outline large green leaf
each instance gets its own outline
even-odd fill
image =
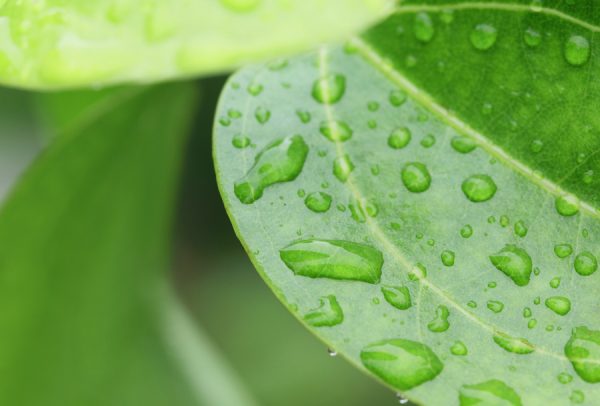
[[[0,405],[146,405],[247,404],[244,395],[230,382],[217,356],[191,326],[165,285],[165,271],[169,265],[168,252],[171,211],[183,143],[195,98],[194,88],[187,83],[135,90],[135,95],[125,99],[122,94],[132,95],[131,88],[99,92],[92,98],[87,93],[55,94],[45,101],[50,105],[79,99],[82,110],[71,117],[72,125],[68,125],[25,174],[6,202],[0,214],[0,358]],[[104,107],[99,114],[92,101],[101,100]]]
[[[382,17],[389,8],[390,0],[312,0],[300,1],[278,0],[99,0],[76,1],[56,0],[30,1],[11,1],[1,0],[0,5],[0,83],[31,88],[60,88],[84,85],[94,85],[127,81],[148,82],[168,78],[220,72],[250,61],[300,51],[322,42],[341,38]]]
[[[279,297],[315,334],[355,364],[415,401],[430,404],[538,405],[600,402],[600,329],[597,262],[600,225],[598,182],[600,139],[599,54],[592,46],[600,19],[593,1],[533,3],[488,2],[447,4],[433,1],[428,5],[410,1],[388,20],[344,48],[323,48],[319,54],[293,59],[285,69],[275,72],[260,66],[243,70],[230,81],[223,95],[216,125],[215,154],[221,192],[237,231],[259,272]],[[265,89],[258,97],[244,92],[249,83],[260,83]]]

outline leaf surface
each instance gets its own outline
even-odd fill
[[[101,0],[83,1],[45,0],[41,1],[0,1],[0,82],[14,86],[48,89],[123,82],[150,82],[169,78],[221,72],[254,60],[274,57],[304,50],[322,42],[339,39],[366,26],[384,15],[390,4],[388,0],[313,0],[303,1],[267,0],[187,0],[165,1]]]
[[[592,1],[539,3],[409,1],[400,5],[394,15],[342,49],[334,47],[290,61],[286,69],[274,72],[263,66],[244,69],[233,78],[223,93],[215,129],[215,156],[221,191],[236,230],[259,272],[284,304],[329,346],[394,389],[422,404],[492,404],[517,405],[596,403],[600,400],[600,330],[597,263],[600,226],[598,183],[600,139],[598,72],[600,58],[593,42],[600,20]],[[265,90],[256,97],[243,92],[248,83],[263,83]],[[303,144],[308,151],[301,165],[295,145]],[[372,251],[382,254],[382,265],[376,258]]]

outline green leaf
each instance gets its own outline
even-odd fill
[[[166,287],[165,271],[169,266],[168,248],[171,213],[182,148],[195,99],[194,87],[186,83],[135,90],[137,95],[124,102],[121,89],[100,92],[96,95],[110,106],[92,120],[82,121],[83,114],[73,113],[72,122],[79,123],[57,137],[25,174],[5,203],[0,215],[0,344],[0,403],[8,405],[144,405],[249,404],[235,385],[229,382],[217,356],[191,326]],[[83,106],[92,97],[85,93],[48,95],[47,104],[58,104],[79,98]]]
[[[388,0],[311,0],[301,1],[263,0],[203,0],[193,1],[119,0],[69,1],[59,0],[29,1],[11,1],[1,0],[0,8],[0,83],[23,87],[49,89],[123,82],[149,82],[171,78],[221,72],[254,60],[275,57],[305,50],[319,43],[342,38],[384,16],[392,2]]]
[[[562,404],[600,401],[600,342],[598,250],[600,239],[600,169],[599,72],[600,55],[591,40],[600,29],[592,1],[534,3],[509,2],[445,3],[404,2],[391,18],[341,49],[335,47],[292,60],[284,70],[273,72],[262,66],[244,69],[233,78],[223,93],[215,129],[215,157],[221,191],[235,228],[259,272],[284,304],[331,348],[413,400],[427,404],[494,404],[515,405]],[[309,326],[315,308],[324,315],[343,314],[342,322]],[[235,188],[245,181],[262,192],[243,200]],[[259,96],[247,95],[242,89],[254,81],[265,85]],[[307,157],[299,165],[293,145],[305,144]],[[356,252],[379,252],[383,259],[379,274],[379,262]],[[251,141],[241,150],[231,143],[242,135]],[[270,111],[268,122],[255,120],[256,111]],[[240,118],[225,120],[231,110]],[[361,247],[351,252],[343,245]]]

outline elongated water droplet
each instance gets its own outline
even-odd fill
[[[327,211],[331,208],[332,198],[329,194],[322,192],[315,192],[308,195],[305,200],[306,207],[314,212],[318,213],[322,213]]]
[[[441,260],[443,264],[447,267],[450,267],[454,265],[455,261],[455,255],[454,251],[446,250],[441,253]]]
[[[554,296],[546,299],[545,302],[546,307],[554,312],[559,315],[563,316],[567,314],[571,309],[571,303],[569,299],[565,297],[561,296]]]
[[[567,384],[571,382],[573,379],[572,375],[569,375],[571,374],[565,372],[561,372],[557,377],[558,381],[563,384]]]
[[[300,174],[304,165],[308,152],[308,147],[301,136],[295,135],[275,141],[266,147],[256,156],[254,165],[243,178],[236,182],[234,189],[235,194],[242,203],[247,204],[253,203],[263,195],[264,189],[277,183],[292,181]]]
[[[391,90],[389,96],[389,101],[392,106],[397,107],[401,106],[405,103],[407,98],[405,93],[399,90]]]
[[[566,217],[576,215],[579,211],[579,202],[574,196],[570,195],[564,195],[559,197],[555,201],[555,205],[557,212],[561,215]]]
[[[433,320],[429,322],[427,326],[430,331],[438,333],[447,331],[450,325],[448,319],[449,315],[449,311],[447,307],[443,305],[439,305],[436,310],[436,316]]]
[[[411,133],[409,129],[405,127],[400,127],[402,128],[397,128],[391,132],[388,138],[388,146],[394,149],[400,149],[406,147],[409,143],[411,139]]]
[[[490,49],[495,43],[497,39],[497,32],[496,28],[489,24],[478,24],[472,31],[470,35],[470,39],[471,43],[476,49],[484,51]]]
[[[374,284],[379,282],[383,263],[383,257],[380,251],[370,246],[353,242],[337,240],[329,240],[310,239],[297,241],[279,251],[282,260],[295,274],[315,278],[326,278],[342,280],[355,280]]]
[[[232,141],[232,145],[237,148],[242,149],[247,147],[251,144],[251,140],[247,135],[243,134],[237,134],[233,137]]]
[[[566,344],[564,350],[567,357],[571,362],[577,374],[585,381],[589,383],[596,383],[600,382],[600,363],[597,362],[600,357],[600,331],[595,330],[591,330],[584,326],[580,326],[572,330],[570,339]]]
[[[338,157],[334,161],[333,168],[333,172],[335,176],[338,180],[342,182],[346,182],[354,168],[354,166],[348,154]]]
[[[487,303],[487,308],[493,312],[495,313],[499,313],[504,309],[504,305],[502,302],[494,300],[489,300]]]
[[[351,138],[353,134],[353,132],[349,125],[345,122],[336,120],[337,121],[326,121],[322,122],[320,128],[320,132],[327,138],[332,141],[338,141],[343,142]]]
[[[565,44],[564,50],[564,54],[565,58],[569,64],[576,66],[580,66],[585,64],[589,60],[590,56],[590,43],[588,39],[582,36],[578,35],[572,35]]]
[[[329,295],[319,299],[320,304],[318,308],[311,310],[306,314],[304,315],[304,319],[310,326],[319,327],[327,326],[329,327],[337,325],[343,322],[344,318],[343,311],[334,295]]]
[[[466,137],[461,136],[457,136],[452,138],[451,143],[452,148],[456,151],[460,153],[465,154],[472,152],[478,145],[471,139]]]
[[[426,166],[419,162],[414,162],[406,164],[403,168],[401,175],[403,183],[408,190],[414,193],[420,193],[428,190],[431,184],[431,176]]]
[[[514,389],[510,387],[500,380],[493,379],[478,384],[470,385],[464,385],[460,388],[459,395],[459,400],[460,406],[474,406],[478,405],[485,406],[522,406],[521,399]]]
[[[584,251],[577,255],[574,262],[574,266],[575,270],[579,275],[586,276],[592,275],[596,271],[598,267],[598,263],[596,257],[592,253],[588,251]]]
[[[346,88],[346,77],[340,74],[331,73],[323,77],[318,79],[313,83],[312,95],[316,101],[322,104],[333,104],[339,101],[344,95]]]
[[[400,390],[409,390],[435,378],[443,369],[443,364],[434,352],[427,346],[418,342],[402,339],[391,339],[377,342],[364,347],[360,355],[363,365],[370,371],[392,386]]]
[[[462,191],[469,200],[473,202],[483,202],[491,199],[495,194],[498,188],[492,178],[484,174],[476,174],[478,175],[473,175],[466,179],[462,184]]]
[[[530,256],[525,250],[514,245],[507,245],[502,249],[489,257],[489,258],[493,265],[499,270],[512,279],[515,284],[519,286],[524,286],[528,284],[530,280],[532,269],[532,261]]]
[[[570,255],[573,251],[572,245],[568,244],[558,244],[554,246],[554,252],[557,257],[561,258],[565,258]]]
[[[396,308],[402,310],[406,310],[412,306],[410,293],[408,288],[404,286],[399,287],[385,286],[380,289],[385,299],[388,303]]]
[[[518,338],[512,337],[504,333],[500,332],[496,332],[493,337],[494,342],[507,351],[517,354],[523,355],[532,353],[534,350],[534,346],[524,338]]]
[[[468,350],[465,344],[461,341],[457,341],[453,343],[454,344],[450,347],[450,351],[453,355],[460,356],[464,356],[468,354]]]

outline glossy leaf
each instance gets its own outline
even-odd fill
[[[60,134],[32,165],[9,196],[0,214],[0,353],[0,403],[8,405],[150,405],[245,404],[246,400],[235,384],[229,382],[217,356],[191,326],[165,285],[165,270],[169,267],[168,247],[171,212],[182,147],[195,98],[194,89],[185,83],[137,90],[136,95],[125,101],[121,96],[125,89],[96,92],[106,107],[92,119],[80,120],[85,114],[74,113],[70,122],[76,123]],[[91,97],[86,93],[48,95],[45,102],[59,104],[68,99],[79,99],[83,107]]]
[[[334,349],[393,388],[422,404],[494,404],[517,405],[596,403],[600,400],[600,359],[599,278],[597,261],[600,238],[599,149],[600,57],[592,39],[600,29],[600,20],[592,1],[562,2],[477,2],[407,1],[386,21],[341,49],[335,47],[292,60],[285,69],[274,73],[261,66],[245,69],[232,78],[223,94],[215,131],[215,157],[222,194],[237,232],[261,275],[285,304],[300,320],[326,297],[335,297],[344,319],[334,326],[308,327]],[[306,158],[294,177],[270,184],[254,202],[242,201],[234,194],[234,184],[254,166],[257,173],[274,162],[254,160],[268,145],[292,135],[308,146]],[[341,251],[325,259],[323,249],[313,249],[297,255],[294,264],[311,264],[312,274],[298,273],[282,254],[305,241],[345,241],[382,253],[381,279],[357,280],[348,255]],[[328,210],[313,210],[308,197],[316,193],[327,194]],[[265,90],[258,96],[247,95],[242,89],[259,80]],[[252,142],[238,149],[231,141],[241,133]],[[258,109],[271,112],[269,121],[259,122],[253,116]],[[228,111],[237,111],[240,118],[225,120]],[[291,157],[284,152],[277,156],[278,163]]]
[[[221,72],[254,60],[276,57],[304,50],[324,41],[340,39],[385,15],[390,5],[389,0],[319,0],[297,1],[271,0],[195,0],[158,1],[112,0],[74,1],[56,0],[28,1],[3,1],[0,6],[0,83],[31,88],[60,88],[121,82],[149,82],[177,77]]]

